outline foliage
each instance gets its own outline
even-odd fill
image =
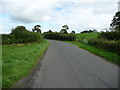
[[[61,29],[60,33],[68,34],[67,30],[69,29],[68,25],[63,25],[62,28],[64,29]]]
[[[110,32],[106,31],[108,32],[101,32],[100,36],[98,37],[101,38],[102,38],[110,40],[110,41],[113,40],[117,41],[120,40],[120,32]]]
[[[120,55],[120,51],[119,53],[120,49],[120,41],[117,42],[113,41],[106,40],[102,39],[91,39],[90,41],[89,39],[89,44],[96,47],[101,48],[108,51],[112,52],[117,53]]]
[[[81,42],[85,42],[86,43],[91,39],[97,38],[100,34],[101,33],[81,33],[79,34],[75,34],[76,36],[76,40]]]
[[[2,44],[6,44],[19,43],[24,43],[37,42],[42,42],[43,40],[43,36],[40,34],[35,32],[31,32],[27,30],[24,26],[18,26],[14,29],[11,30],[13,31],[9,34],[2,34]]]
[[[64,25],[62,26],[64,30],[65,29],[68,30],[69,29],[68,25]]]
[[[50,32],[52,33],[46,32],[48,33],[44,33],[44,37],[47,39],[62,40],[73,41],[77,40],[76,39],[76,36],[72,34],[66,34],[60,33],[56,33]]]
[[[1,35],[2,37],[2,44],[11,44],[16,42],[17,44],[17,41],[14,36],[15,35],[7,34],[3,34]]]
[[[3,49],[2,54],[2,60],[3,58],[2,65],[3,68],[2,73],[2,81],[3,79],[2,87],[5,88],[11,87],[15,82],[21,79],[26,75],[30,73],[31,70],[36,64],[47,48],[48,46],[48,42],[46,41],[41,42],[43,43],[37,43],[23,44],[7,45],[3,45],[2,48]]]
[[[75,31],[72,31],[71,34],[75,34]]]
[[[113,18],[112,23],[110,25],[115,31],[118,31],[118,28],[120,28],[120,11],[118,11]],[[120,29],[119,30],[120,30]]]
[[[80,32],[83,33],[96,33],[98,31],[96,30],[88,30],[90,31],[85,30],[85,31]]]
[[[40,30],[41,26],[39,25],[38,25],[34,26],[35,27],[31,30],[34,32],[37,31],[37,33],[41,33],[41,28]]]
[[[61,29],[60,33],[67,34],[68,34],[67,30],[65,29]]]

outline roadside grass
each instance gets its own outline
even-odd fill
[[[79,41],[86,42],[86,43],[91,39],[97,38],[100,34],[101,33],[81,33],[79,34],[75,34],[76,36],[77,41]]]
[[[49,44],[48,41],[44,40],[46,41],[41,42],[43,43],[39,43],[23,44],[7,45],[3,45],[2,48],[2,77],[3,81],[2,84],[2,88],[8,88],[13,86],[17,81],[21,79],[25,76],[29,74],[33,67],[36,65],[40,58],[43,54],[47,48]]]
[[[102,49],[94,47],[95,46],[91,46],[85,43],[79,42],[78,42],[64,41],[66,42],[77,45],[78,47],[86,50],[93,53],[94,54],[99,56],[109,61],[118,65],[120,65],[120,56],[118,54],[106,51]]]
[[[2,89],[2,45],[0,45],[0,89]]]

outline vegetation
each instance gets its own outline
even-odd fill
[[[91,39],[97,38],[100,34],[101,33],[81,33],[79,34],[75,34],[76,36],[76,41],[84,42],[89,43],[87,42]]]
[[[49,32],[51,33],[47,32],[45,34],[44,32],[44,37],[47,39],[62,40],[71,41],[75,41],[76,40],[76,36],[72,34],[68,34],[60,33]]]
[[[88,30],[90,31],[86,30],[81,32],[82,33],[96,33],[98,31],[96,30]]]
[[[31,30],[34,32],[37,31],[37,33],[41,33],[41,28],[40,30],[41,26],[39,25],[38,25],[34,26],[35,27]]]
[[[112,31],[110,32],[111,31],[103,32],[101,33],[99,37],[99,38],[103,38],[108,40],[111,41],[119,41],[120,39],[120,29],[119,32]]]
[[[109,25],[111,26],[113,30],[117,31],[118,29],[119,28],[120,28],[120,11],[118,11],[113,18],[112,23]],[[120,29],[119,29],[119,30],[120,30]]]
[[[2,52],[3,50],[2,55],[2,59],[3,71],[2,69],[3,73],[2,71],[3,77],[3,82],[2,84],[3,88],[11,87],[15,82],[21,79],[26,75],[30,73],[31,70],[35,65],[43,54],[47,48],[48,46],[48,42],[46,41],[41,42],[43,43],[37,43],[23,44],[7,45],[3,45],[2,48],[3,49]]]
[[[109,61],[114,63],[120,65],[120,56],[118,54],[106,51],[100,48],[97,48],[93,46],[91,46],[88,44],[81,42],[76,42],[66,41],[66,42],[74,44],[81,48],[91,52],[94,54],[99,56],[103,58],[108,60]]]
[[[68,25],[63,25],[62,28],[64,29],[61,29],[60,33],[68,34],[67,30],[69,29]]]
[[[120,48],[120,41],[116,42],[115,41],[111,41],[103,39],[91,39],[90,41],[89,39],[89,44],[98,48],[101,48],[107,51],[108,51],[119,54],[120,56],[120,50],[119,52]]]
[[[33,30],[38,32],[31,32],[28,30],[23,26],[17,26],[14,30],[13,28],[10,34],[2,34],[2,45],[3,43],[2,50],[2,63],[3,67],[2,78],[3,80],[2,87],[5,88],[11,87],[15,82],[21,79],[26,75],[30,73],[31,70],[35,65],[43,54],[47,48],[48,46],[48,42],[45,40],[44,39],[42,34],[40,34],[41,32],[42,31],[38,28],[42,27],[40,25],[36,25]]]
[[[72,31],[71,34],[75,34],[75,31]]]
[[[112,31],[108,31],[100,33],[100,36],[96,39],[91,39],[89,42],[89,44],[98,48],[101,48],[107,51],[113,52],[118,54],[119,56],[120,54],[120,12],[117,12],[113,19],[112,23],[109,25],[111,25],[111,29],[110,30]]]
[[[24,26],[18,26],[14,29],[11,30],[13,31],[9,34],[2,34],[2,44],[8,44],[17,43],[15,44],[21,43],[25,43],[38,42],[42,42],[43,40],[43,36],[40,34],[35,32],[31,32],[27,30]]]

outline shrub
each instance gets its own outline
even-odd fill
[[[99,37],[100,38],[108,39],[109,40],[113,40],[117,41],[120,40],[120,32],[102,32]]]
[[[24,26],[18,26],[14,29],[11,30],[13,31],[9,34],[2,34],[2,44],[9,44],[16,43],[16,44],[20,43],[24,43],[37,42],[42,42],[43,41],[43,37],[40,33],[32,32],[31,32],[27,30],[26,29]]]
[[[49,32],[51,33],[46,32],[48,33],[44,33],[44,37],[47,39],[62,40],[71,41],[75,41],[76,40],[76,36],[72,34],[68,34],[58,33]]]
[[[14,37],[14,35],[8,34],[2,34],[2,44],[8,44],[17,43],[17,41]]]
[[[108,51],[120,54],[120,51],[119,53],[120,49],[120,41],[116,42],[114,41],[110,41],[103,39],[91,39],[90,41],[89,39],[89,44],[96,47],[101,48]]]

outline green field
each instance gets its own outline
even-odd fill
[[[77,45],[79,47],[93,53],[94,54],[99,56],[107,60],[116,64],[119,64],[120,66],[120,56],[118,54],[106,51],[102,49],[94,47],[95,46],[91,46],[85,43],[81,42],[76,42],[66,41],[66,42]]]
[[[82,33],[78,34],[75,34],[77,38],[77,41],[86,42],[86,43],[91,39],[97,38],[100,34],[101,33]]]
[[[44,41],[43,43],[39,43],[25,44],[26,45],[22,44],[8,45],[3,45],[2,48],[2,66],[3,64],[2,72],[3,70],[2,75],[3,75],[2,77],[3,81],[2,86],[3,88],[10,87],[16,83],[17,81],[21,79],[25,76],[29,74],[32,69],[36,64],[47,48],[49,44],[48,41]]]

